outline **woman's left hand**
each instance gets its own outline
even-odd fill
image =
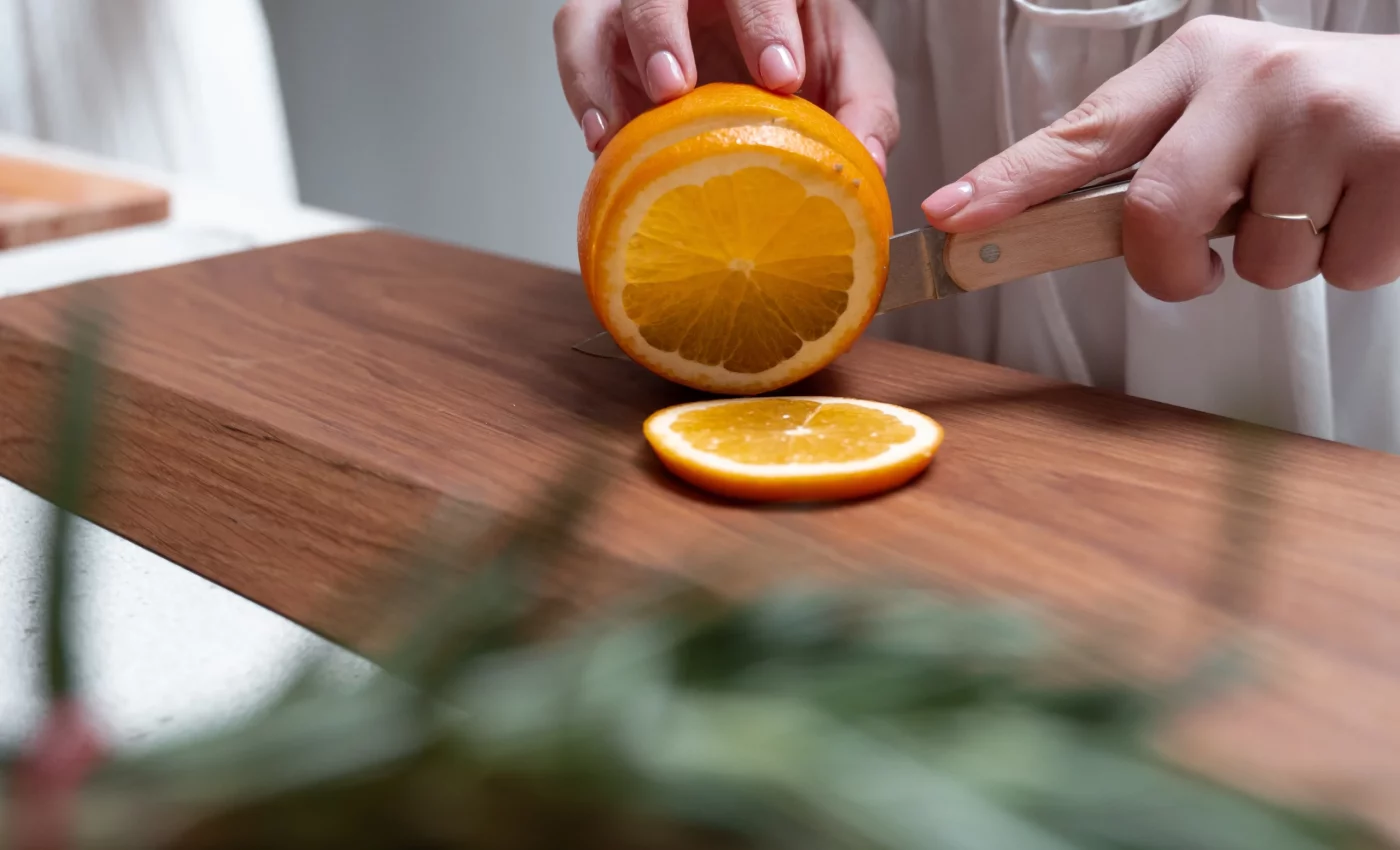
[[[1348,290],[1369,289],[1400,278],[1400,37],[1322,33],[1230,18],[1208,17],[1192,20],[1146,58],[1109,81],[1065,117],[975,168],[963,179],[934,193],[922,205],[931,224],[950,233],[981,229],[1102,176],[1140,164],[1125,195],[1122,234],[1127,269],[1146,292],[1165,301],[1187,300],[1213,291],[1223,280],[1223,263],[1204,236],[1233,205],[1247,197],[1248,209],[1238,223],[1233,262],[1240,277],[1267,288],[1282,289],[1322,274],[1329,283]],[[1315,234],[1307,221],[1270,218],[1259,215],[1307,215],[1321,233]]]

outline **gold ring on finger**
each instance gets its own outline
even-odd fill
[[[1257,216],[1264,218],[1286,221],[1300,221],[1308,223],[1314,235],[1321,235],[1326,232],[1327,226],[1325,225],[1320,229],[1311,218],[1311,217],[1305,214],[1277,214],[1263,213],[1251,210]]]

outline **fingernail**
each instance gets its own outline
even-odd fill
[[[934,219],[942,219],[953,215],[963,209],[971,200],[974,194],[974,188],[972,184],[966,181],[960,181],[940,188],[923,202],[922,208],[927,217]]]
[[[672,99],[682,94],[686,86],[684,74],[675,55],[669,51],[663,50],[654,54],[649,58],[646,69],[647,85],[651,99],[658,103]]]
[[[580,122],[587,147],[591,151],[596,151],[598,145],[606,133],[606,123],[601,113],[595,108],[590,108],[584,114]]]
[[[882,174],[886,172],[887,164],[886,153],[881,142],[872,136],[868,136],[864,140],[865,147],[868,149],[874,159]]]
[[[1203,294],[1209,295],[1219,290],[1224,281],[1225,274],[1223,258],[1218,252],[1212,249],[1210,252],[1211,270],[1211,278],[1206,287]]]
[[[760,79],[767,88],[774,90],[781,90],[793,87],[799,80],[798,69],[793,55],[787,47],[780,44],[772,44],[765,48],[760,55],[759,65]]]

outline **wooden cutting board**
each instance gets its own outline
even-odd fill
[[[156,187],[28,159],[0,155],[0,250],[164,220],[169,214],[169,193]]]
[[[644,447],[639,426],[652,410],[693,397],[626,362],[589,358],[569,346],[598,329],[575,276],[383,231],[314,240],[0,301],[0,474],[41,492],[52,386],[61,359],[64,305],[86,291],[101,291],[120,321],[100,493],[90,516],[99,524],[339,641],[372,651],[366,626],[383,603],[385,561],[406,547],[444,493],[499,511],[514,511],[587,446],[597,459],[614,464],[605,498],[591,519],[573,589],[584,600],[635,585],[640,571],[727,559],[756,579],[808,570],[848,580],[909,579],[1037,599],[1069,617],[1122,624],[1120,648],[1163,659],[1198,645],[1213,625],[1210,598],[1237,542],[1252,547],[1252,568],[1236,572],[1267,660],[1262,679],[1183,726],[1181,754],[1272,790],[1336,797],[1400,826],[1400,458],[1276,432],[1243,442],[1223,420],[880,341],[867,341],[798,392],[858,396],[915,407],[942,421],[949,436],[930,473],[898,493],[863,503],[823,509],[756,509],[710,500],[666,477]],[[1239,473],[1242,446],[1267,468],[1254,477]]]

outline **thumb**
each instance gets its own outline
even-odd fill
[[[1027,137],[968,172],[963,178],[934,192],[921,205],[929,224],[947,232],[966,232],[994,226],[1036,204],[1081,187],[1096,179],[1127,168],[1143,159],[1183,113],[1192,91],[1191,63],[1179,61],[1172,50],[1160,49],[1104,84],[1075,109],[1047,127]]]

